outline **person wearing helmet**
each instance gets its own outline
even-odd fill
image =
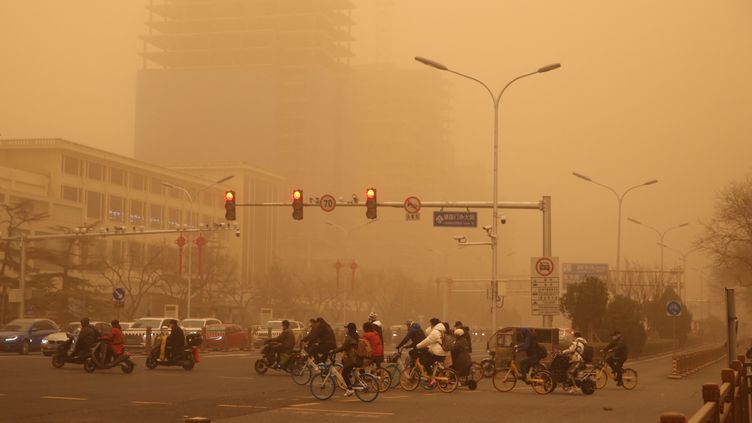
[[[368,318],[368,322],[372,323],[374,326],[374,331],[378,334],[382,344],[382,346],[384,342],[383,337],[383,332],[382,323],[378,318],[375,312],[371,312]]]

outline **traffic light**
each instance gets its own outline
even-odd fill
[[[297,189],[292,192],[292,204],[293,210],[292,217],[296,220],[303,220],[303,192],[301,189]]]
[[[236,221],[236,199],[234,191],[226,191],[225,194],[225,210],[226,208],[225,219],[228,221]]]
[[[377,207],[376,188],[368,188],[366,192],[366,217],[369,219],[377,219]]]

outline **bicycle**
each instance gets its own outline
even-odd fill
[[[437,386],[443,393],[452,393],[459,385],[459,379],[454,370],[444,368],[443,363],[438,362],[433,366],[431,374],[428,374],[420,361],[420,357],[417,356],[412,367],[404,369],[400,375],[400,386],[407,391],[413,391],[420,385],[425,389],[433,389]]]
[[[606,360],[609,354],[604,354],[600,362],[594,365],[595,379],[597,389],[603,389],[607,384],[609,378],[615,380],[616,376],[614,371]],[[622,385],[625,389],[630,390],[634,389],[638,383],[638,374],[634,369],[622,367]]]
[[[395,388],[400,385],[400,375],[405,369],[409,367],[409,360],[402,359],[402,349],[398,349],[387,358],[387,363],[385,367],[390,374],[391,380],[390,388]]]
[[[341,372],[335,364],[336,354],[331,354],[329,358],[331,363],[320,363],[318,366],[320,372],[311,379],[310,386],[310,390],[313,396],[319,400],[326,400],[332,397],[336,390],[337,386],[346,385]],[[352,372],[356,382],[352,387],[355,394],[362,402],[372,402],[379,396],[379,381],[377,377],[368,373]]]
[[[360,366],[356,366],[353,370],[353,372],[363,373],[366,369],[370,369],[369,373],[376,377],[379,381],[379,392],[385,392],[390,389],[392,383],[392,379],[391,374],[386,368],[380,367],[375,367],[375,363],[370,362],[364,364]],[[341,367],[339,370],[342,371]]]
[[[314,376],[320,373],[319,365],[311,355],[307,354],[307,350],[305,355],[301,355],[297,362],[292,364],[291,375],[294,382],[299,385],[308,385]],[[342,382],[338,381],[338,387],[343,390],[347,389],[346,385],[343,380]],[[334,365],[341,373],[343,366],[339,363],[335,363]]]
[[[522,378],[522,374],[519,369],[516,362],[514,353],[513,352],[509,367],[498,369],[495,373],[492,380],[495,388],[501,392],[507,392],[512,390],[515,386],[518,378]],[[555,387],[552,377],[549,371],[543,370],[538,366],[532,366],[526,379],[527,383],[531,385],[532,389],[537,393],[543,395],[550,393]]]

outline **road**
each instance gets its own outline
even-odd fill
[[[629,363],[640,375],[639,386],[633,391],[618,389],[610,382],[606,388],[590,396],[558,390],[547,396],[536,395],[528,386],[518,386],[509,393],[498,393],[487,379],[481,381],[476,392],[461,388],[451,394],[418,390],[411,392],[396,390],[381,394],[373,403],[365,404],[354,398],[345,398],[339,390],[329,401],[319,402],[311,396],[307,386],[294,385],[288,375],[278,374],[257,375],[252,370],[254,355],[240,352],[207,354],[190,373],[179,368],[161,368],[152,371],[145,369],[143,356],[136,356],[137,368],[128,376],[115,369],[86,374],[81,366],[67,365],[61,369],[52,368],[49,358],[38,355],[0,354],[0,422],[183,422],[186,416],[210,417],[212,422],[236,423],[247,422],[283,422],[300,419],[309,422],[330,422],[342,418],[373,419],[404,422],[425,422],[430,415],[432,422],[578,422],[615,422],[656,421],[662,411],[678,411],[689,414],[701,406],[701,384],[710,381],[718,381],[722,363],[715,364],[684,380],[672,380],[665,378],[670,370],[670,358],[664,357]]]

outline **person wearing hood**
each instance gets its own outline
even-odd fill
[[[362,364],[361,360],[357,355],[357,351],[359,340],[356,324],[351,322],[346,325],[345,327],[347,331],[344,337],[342,345],[333,351],[336,353],[343,352],[342,365],[343,365],[342,376],[347,386],[345,396],[350,396],[354,393],[351,374],[353,369],[357,366]]]
[[[571,376],[575,377],[579,369],[584,362],[583,355],[587,341],[582,336],[581,332],[575,332],[574,335],[575,338],[570,346],[566,349],[562,351],[562,354],[569,355],[570,359],[569,360],[570,365],[568,371]]]
[[[472,363],[471,353],[470,355],[468,339],[464,336],[465,334],[464,330],[460,328],[454,329],[454,334],[457,339],[457,342],[455,348],[451,353],[452,357],[452,367],[460,378],[468,377]]]
[[[423,330],[419,322],[408,322],[408,330],[406,335],[396,347],[398,350],[404,346],[412,347],[409,352],[410,361],[410,365],[413,364],[418,354],[417,345],[427,337]],[[411,343],[407,345],[409,341]]]
[[[383,332],[382,322],[379,320],[375,312],[371,312],[368,318],[368,322],[372,323],[374,327],[374,330],[378,335],[381,341],[382,345],[384,345]]]
[[[85,317],[80,320],[81,326],[77,341],[74,349],[73,356],[77,356],[81,353],[86,351],[90,348],[99,340],[101,336],[94,326],[91,325],[88,317]]]
[[[425,370],[430,373],[434,364],[438,362],[443,362],[447,354],[442,347],[442,342],[443,336],[446,331],[444,324],[442,324],[438,318],[433,318],[430,320],[431,326],[428,335],[425,339],[417,344],[416,349],[427,349],[427,352],[423,358]],[[431,383],[435,382],[433,379]]]

